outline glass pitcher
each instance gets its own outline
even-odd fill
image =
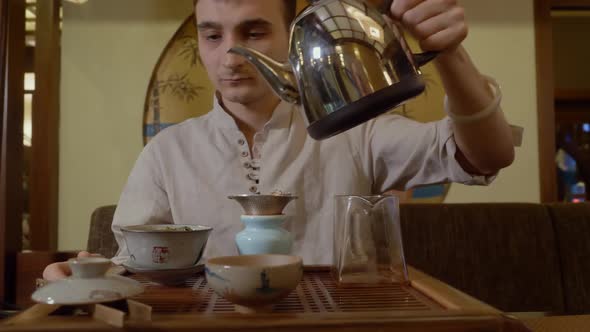
[[[332,270],[333,276],[338,284],[379,283],[405,283],[409,281],[403,250],[400,223],[398,198],[392,195],[372,196],[338,195],[335,199],[334,244],[333,266]]]

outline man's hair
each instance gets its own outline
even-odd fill
[[[287,27],[289,27],[292,22],[297,14],[296,10],[297,4],[297,0],[283,0],[284,17]]]
[[[295,17],[297,13],[296,12],[297,0],[283,0],[283,11],[285,23],[287,27],[288,28]],[[198,1],[199,0],[193,0],[193,7],[195,6]],[[272,0],[270,1],[274,1],[276,0]]]

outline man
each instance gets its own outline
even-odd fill
[[[119,228],[124,225],[155,223],[202,224],[214,227],[207,245],[205,257],[237,254],[233,238],[242,227],[239,222],[240,206],[227,199],[228,195],[250,192],[269,193],[276,189],[297,194],[300,198],[289,205],[285,212],[293,217],[287,227],[295,238],[293,253],[302,256],[306,264],[331,264],[333,196],[339,194],[376,194],[392,189],[404,190],[419,185],[453,181],[468,184],[487,184],[500,169],[513,163],[514,153],[511,131],[499,107],[499,90],[475,68],[461,44],[468,34],[463,9],[453,0],[395,0],[391,7],[391,16],[402,23],[420,42],[423,49],[441,51],[436,61],[448,98],[447,111],[451,117],[425,125],[394,115],[385,115],[325,141],[316,141],[307,136],[301,111],[277,98],[263,79],[245,59],[227,51],[233,46],[240,44],[256,49],[276,59],[286,60],[288,50],[288,27],[296,1],[240,0],[197,0],[196,8],[200,56],[217,91],[214,109],[203,117],[192,119],[163,131],[148,144],[138,159],[120,199],[112,227],[123,255],[127,252]],[[46,267],[44,278],[57,279],[69,273],[63,262]]]

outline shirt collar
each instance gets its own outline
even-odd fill
[[[238,127],[234,119],[224,110],[219,101],[218,95],[216,91],[213,98],[213,106],[212,113],[214,124],[220,128],[225,129],[233,129],[238,130]]]
[[[288,128],[291,123],[292,114],[294,107],[292,104],[281,100],[281,101],[274,110],[270,120],[264,125],[263,131],[267,131],[273,129]],[[219,97],[217,93],[215,93],[213,103],[212,113],[214,124],[220,128],[227,129],[239,130],[239,129],[233,117],[226,112],[221,105]]]
[[[276,129],[289,128],[291,123],[293,108],[294,110],[294,105],[282,100],[281,101],[274,110],[270,120],[265,124],[264,129],[266,131],[272,129]]]

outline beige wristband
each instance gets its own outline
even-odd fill
[[[477,121],[485,118],[489,116],[500,109],[500,105],[502,98],[502,93],[500,88],[497,82],[493,79],[489,77],[485,76],[493,92],[495,97],[491,104],[484,109],[476,113],[469,115],[461,115],[453,113],[450,109],[448,98],[445,94],[444,103],[444,108],[445,112],[454,122],[459,123],[469,123]]]

